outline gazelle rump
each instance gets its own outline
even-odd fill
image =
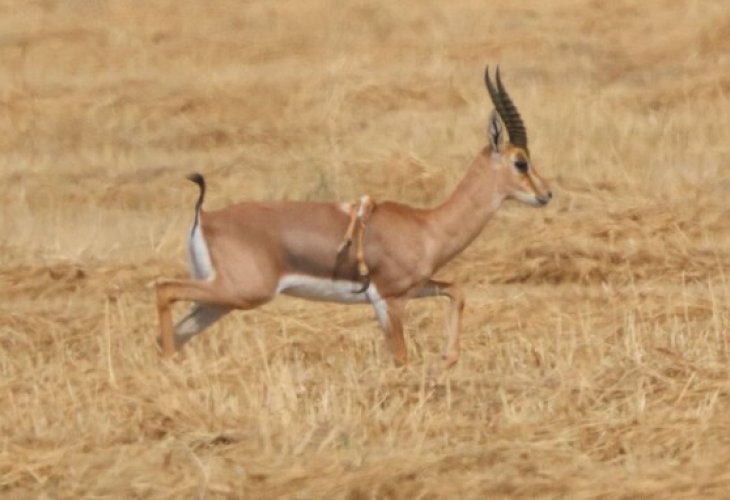
[[[503,85],[497,67],[495,87],[486,68],[485,82],[495,108],[489,120],[487,145],[475,156],[464,177],[447,200],[435,208],[421,209],[394,202],[379,202],[367,221],[363,244],[365,263],[370,273],[367,287],[362,286],[353,247],[344,256],[337,254],[350,223],[350,205],[332,202],[242,202],[216,211],[204,212],[205,180],[197,173],[188,177],[201,187],[188,244],[192,280],[163,280],[157,284],[157,301],[163,354],[170,357],[180,346],[233,309],[251,309],[266,303],[280,293],[309,299],[345,303],[371,303],[397,364],[407,363],[407,352],[403,334],[404,309],[408,299],[441,296],[449,297],[451,303],[443,356],[449,366],[459,357],[459,335],[464,298],[457,284],[433,280],[432,275],[473,241],[506,199],[514,199],[536,206],[546,205],[552,196],[545,181],[539,176],[531,162],[526,133],[521,117]],[[190,301],[194,303],[189,313],[172,328],[171,305],[177,301]]]

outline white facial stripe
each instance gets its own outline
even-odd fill
[[[513,195],[513,198],[521,202],[534,206],[543,206],[544,204],[540,202],[535,194],[531,193],[518,192]]]
[[[362,289],[362,283],[354,281],[342,280],[334,280],[326,278],[321,278],[303,275],[285,275],[280,280],[277,289],[277,293],[313,300],[340,303],[366,303],[369,299],[369,295],[365,292],[354,293]]]
[[[190,272],[193,279],[200,280],[211,280],[214,276],[214,272],[207,245],[204,239],[200,225],[196,217],[196,222],[189,234],[188,241],[188,248]]]

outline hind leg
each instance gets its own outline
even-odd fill
[[[202,326],[196,333],[215,321],[229,310],[234,309],[251,309],[269,300],[270,297],[263,298],[243,297],[227,291],[225,287],[214,281],[174,280],[165,280],[157,283],[157,306],[160,324],[160,340],[163,356],[170,357],[176,352],[176,338],[172,324],[171,309],[172,304],[179,301],[187,301],[202,304],[207,308],[204,313],[202,309],[198,312],[193,311],[177,325],[189,332],[194,331],[193,325],[199,322]],[[186,335],[183,331],[182,339],[186,340],[193,335]]]
[[[175,325],[174,332],[174,339],[176,348],[180,348],[191,339],[230,312],[230,309],[224,307],[195,303],[188,314]]]
[[[157,296],[157,307],[160,325],[160,340],[163,356],[170,357],[176,352],[176,345],[172,321],[171,308],[172,304],[178,301],[190,301],[208,304],[221,304],[221,298],[211,282],[203,281],[177,280],[165,280],[158,283],[156,288]]]

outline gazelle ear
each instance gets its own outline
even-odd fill
[[[489,138],[493,151],[500,153],[503,152],[504,144],[505,141],[502,122],[500,117],[496,110],[493,110],[490,116],[488,132]]]

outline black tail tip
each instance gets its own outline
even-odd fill
[[[187,179],[197,184],[201,187],[205,185],[205,181],[203,176],[199,173],[198,172],[194,172],[192,173],[187,175],[186,178]]]

